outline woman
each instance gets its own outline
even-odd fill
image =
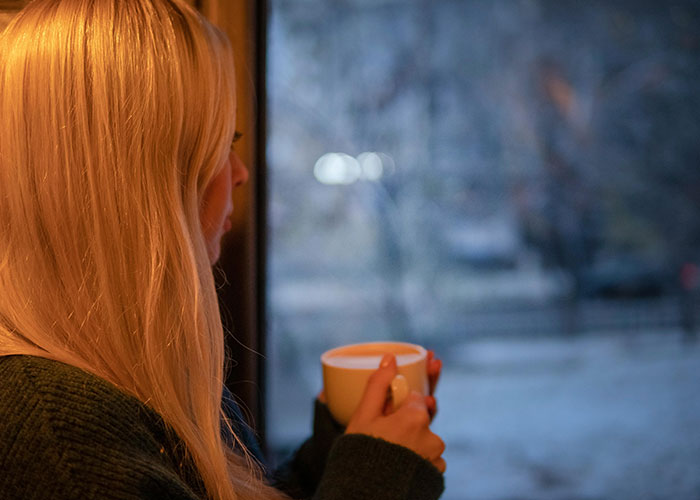
[[[359,410],[341,437],[322,404],[317,402],[316,435],[304,445],[293,461],[272,479],[276,487],[269,486],[249,449],[256,446],[229,397],[222,406],[224,359],[223,337],[210,265],[218,258],[220,240],[231,212],[231,189],[247,180],[247,170],[230,148],[235,135],[235,94],[231,48],[223,35],[180,0],[36,0],[16,16],[0,37],[0,439],[0,488],[3,498],[284,498],[286,494],[329,498],[436,498],[442,490],[443,442],[429,430],[425,400],[414,395],[410,403],[387,416],[381,411],[387,386],[396,369],[392,358],[376,373]]]

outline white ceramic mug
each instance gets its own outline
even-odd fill
[[[380,341],[342,346],[326,351],[321,357],[326,403],[333,417],[342,425],[347,425],[362,398],[369,376],[378,369],[382,357],[388,353],[395,354],[397,361],[398,373],[391,385],[391,396],[394,408],[400,406],[412,389],[424,395],[428,395],[427,360],[427,351],[421,346],[404,342]]]

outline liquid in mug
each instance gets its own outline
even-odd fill
[[[329,357],[325,361],[327,365],[337,367],[355,369],[375,369],[379,368],[381,360],[385,353],[373,353],[371,354],[356,354],[352,355],[346,354]],[[409,354],[395,354],[398,366],[414,363],[421,358],[421,354],[417,353]]]

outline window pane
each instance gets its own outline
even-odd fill
[[[311,401],[321,388],[320,353],[340,344],[382,339],[407,340],[435,349],[445,362],[434,429],[447,441],[447,499],[557,498],[697,498],[700,493],[700,396],[697,387],[700,353],[695,341],[700,252],[700,10],[695,1],[662,2],[543,0],[346,0],[271,0],[268,58],[270,206],[269,231],[269,439],[279,456],[292,450],[310,431]]]

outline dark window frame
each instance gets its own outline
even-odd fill
[[[267,0],[248,1],[252,18],[246,21],[251,30],[250,37],[253,42],[253,55],[244,69],[239,69],[253,79],[255,106],[254,126],[253,165],[250,183],[252,206],[246,207],[247,215],[246,227],[243,232],[225,240],[220,260],[214,271],[224,327],[226,333],[226,346],[231,361],[226,383],[235,395],[250,423],[257,432],[263,451],[267,451],[265,420],[266,402],[266,369],[265,365],[266,341],[266,271],[267,238],[266,229],[268,196],[266,154],[266,61],[268,6]],[[252,97],[239,95],[239,99]]]

